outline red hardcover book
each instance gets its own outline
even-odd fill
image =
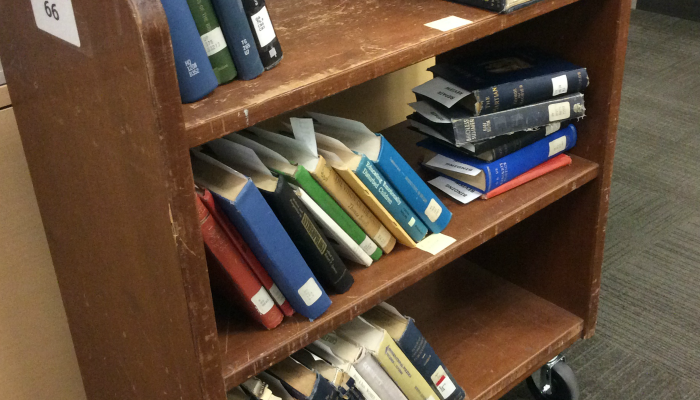
[[[224,295],[242,305],[251,317],[263,324],[266,328],[271,329],[280,324],[284,316],[266,289],[250,269],[244,259],[229,239],[226,233],[218,224],[200,198],[196,195],[196,205],[202,234],[205,245],[210,257],[209,269],[212,285],[222,291]]]
[[[567,154],[560,154],[557,156],[552,158],[520,175],[512,180],[482,195],[481,198],[486,199],[492,198],[514,188],[557,169],[571,164],[572,160]]]
[[[224,214],[221,212],[216,204],[212,194],[205,188],[204,192],[198,195],[202,202],[219,225],[223,228],[230,240],[245,260],[252,271],[271,295],[275,302],[286,316],[292,316],[294,311],[290,304],[275,284],[267,272],[255,256],[251,249],[237,230]]]

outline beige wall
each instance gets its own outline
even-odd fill
[[[11,108],[0,110],[0,202],[0,377],[0,400],[81,400],[85,398],[67,323],[26,163]],[[409,89],[432,77],[424,70],[434,63],[432,59],[361,85],[293,112],[297,116],[307,109],[329,113],[363,121],[372,129],[379,130],[403,121],[410,112],[407,103],[415,100]]]

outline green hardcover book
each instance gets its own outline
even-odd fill
[[[358,244],[367,252],[367,246],[373,247],[374,251],[370,254],[368,253],[373,260],[378,260],[381,256],[383,252],[367,235],[357,224],[337,203],[320,185],[303,166],[299,166],[293,178],[324,211]]]
[[[210,0],[187,0],[189,7],[202,40],[205,49],[219,84],[223,84],[232,80],[237,76],[237,72],[214,10]]]

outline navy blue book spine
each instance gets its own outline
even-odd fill
[[[408,318],[408,325],[397,343],[399,347],[405,354],[415,367],[441,398],[441,400],[464,400],[466,396],[465,391],[460,387],[427,341],[416,326],[413,318]]]
[[[460,4],[464,4],[489,10],[502,12],[505,7],[505,0],[451,0]]]
[[[477,158],[468,156],[448,145],[444,145],[435,141],[424,140],[416,144],[421,147],[454,160],[482,170],[486,177],[485,188],[484,192],[488,192],[524,173],[553,157],[572,148],[575,144],[577,139],[577,131],[573,124],[555,133],[500,159],[493,162],[485,162]],[[458,182],[465,183],[448,176]]]
[[[168,21],[180,93],[183,103],[189,103],[199,100],[209,94],[219,85],[203,45],[198,31],[186,0],[161,0]]]
[[[524,106],[492,114],[477,116],[469,116],[466,112],[458,114],[454,113],[449,114],[455,135],[456,146],[462,146],[466,143],[486,139],[513,132],[536,128],[555,122],[581,118],[585,115],[584,99],[582,94],[577,94],[560,97],[543,102]]]
[[[255,78],[264,72],[264,68],[259,55],[241,0],[212,0],[215,9],[225,38],[231,52],[232,57],[238,73],[238,77],[243,80],[250,80]]]
[[[253,33],[258,52],[264,69],[268,70],[276,66],[281,60],[283,55],[280,43],[277,37],[264,0],[241,0],[246,13],[250,27]]]

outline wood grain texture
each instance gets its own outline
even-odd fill
[[[531,373],[580,338],[583,327],[582,319],[539,297],[462,259],[458,260],[389,299],[389,303],[399,309],[402,313],[415,319],[416,325],[457,381],[465,390],[471,400],[497,399]]]
[[[456,243],[435,256],[417,249],[409,249],[401,245],[367,269],[357,268],[352,270],[355,283],[346,294],[332,296],[333,305],[323,315],[312,323],[298,316],[286,319],[280,326],[270,331],[264,331],[233,310],[229,313],[219,309],[218,329],[226,387],[231,388],[306,345],[331,330],[428,275],[593,179],[598,175],[598,168],[596,164],[574,156],[572,165],[553,172],[488,201],[479,201],[463,206],[438,193],[442,201],[453,213],[453,219],[443,233],[456,239]],[[405,122],[383,132],[390,141],[410,164],[418,168],[419,148],[414,144],[423,137],[407,128]]]
[[[82,47],[74,46],[36,28],[30,3],[0,2],[0,50],[19,127],[84,382],[88,399],[222,399],[224,394],[206,266],[194,208],[191,171],[184,136],[184,127],[166,18],[158,1],[134,1],[96,2],[89,0],[72,0]]]
[[[270,0],[268,6],[285,55],[280,65],[251,81],[236,81],[218,88],[210,95],[197,103],[182,105],[189,145],[192,147],[341,91],[371,79],[410,65],[575,2],[577,0],[546,0],[511,14],[502,15],[441,0],[356,0],[334,1],[300,0],[293,1]],[[455,16],[470,20],[472,24],[444,32],[423,25],[448,16]]]

